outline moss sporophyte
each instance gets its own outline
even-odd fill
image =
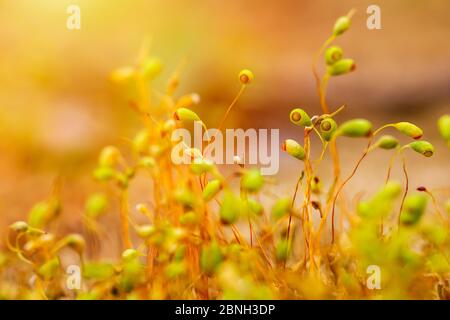
[[[143,48],[135,64],[119,68],[112,73],[111,78],[144,125],[130,141],[130,149],[110,145],[100,151],[93,178],[106,187],[87,196],[84,207],[79,208],[82,229],[79,233],[64,234],[54,224],[67,209],[61,201],[61,183],[57,178],[48,197],[34,205],[25,219],[10,224],[6,240],[7,250],[0,252],[0,298],[15,299],[377,299],[449,299],[450,201],[444,192],[421,185],[411,192],[406,159],[412,157],[426,165],[441,148],[421,139],[427,135],[422,129],[408,120],[378,125],[366,119],[342,119],[346,106],[332,106],[326,101],[329,81],[356,73],[356,62],[335,41],[349,33],[354,9],[330,25],[330,34],[313,59],[312,66],[320,108],[296,106],[286,113],[286,121],[296,132],[280,141],[278,129],[223,130],[230,113],[238,105],[239,99],[258,79],[248,68],[237,73],[236,84],[240,86],[222,118],[209,129],[196,110],[203,103],[197,93],[178,94],[184,62],[170,75],[165,88],[155,88],[154,80],[164,69],[162,62]],[[345,187],[357,173],[362,162],[374,152],[391,153],[391,160],[377,170],[386,170],[386,179],[372,182],[381,184],[373,194]],[[339,150],[350,139],[359,139],[365,145],[356,161],[342,168]],[[279,150],[286,153],[285,162],[291,172],[299,172],[295,183],[278,179]],[[80,285],[75,290],[66,286],[68,260],[80,267]],[[437,129],[443,139],[437,143],[450,146],[450,122],[448,114],[437,120]],[[379,270],[381,277],[375,286],[367,284],[367,270]],[[393,181],[391,177],[398,159],[401,163],[402,181]],[[105,246],[117,249],[115,257],[106,260],[100,250]],[[144,194],[133,187],[137,178],[151,186]],[[111,246],[116,234],[112,221],[118,221],[118,242]],[[332,173],[331,179],[324,174],[325,170]],[[7,274],[14,274],[14,281],[9,280]],[[218,164],[228,164],[226,171]]]

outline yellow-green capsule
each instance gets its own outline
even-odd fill
[[[37,273],[43,278],[46,280],[50,280],[51,279],[55,276],[59,269],[60,265],[60,261],[58,257],[55,257],[50,260],[46,262],[41,266],[39,268]]]
[[[278,241],[275,246],[275,257],[277,261],[282,262],[286,261],[288,257],[289,244],[287,240],[286,239],[282,239]]]
[[[450,215],[450,199],[448,199],[445,204],[445,207],[448,215]]]
[[[90,196],[87,200],[85,206],[85,214],[92,218],[96,218],[97,217],[106,211],[108,205],[108,201],[106,196],[102,193],[95,193]]]
[[[305,156],[305,152],[304,149],[299,143],[292,139],[286,139],[282,144],[282,150],[285,151],[292,156],[300,160],[304,160]]]
[[[216,179],[214,179],[207,183],[207,184],[203,190],[202,195],[204,201],[209,201],[214,198],[221,189],[222,188],[222,184],[220,180]]]
[[[75,234],[70,234],[66,236],[63,240],[66,244],[69,247],[80,253],[84,250],[86,246],[86,242],[82,235],[74,233]]]
[[[399,143],[397,139],[394,137],[390,135],[383,135],[383,136],[379,138],[375,145],[382,149],[387,149],[385,150],[393,149],[397,147]]]
[[[242,84],[248,84],[253,81],[254,77],[254,75],[250,70],[246,69],[243,69],[239,74],[239,79]]]
[[[192,207],[195,205],[196,201],[195,195],[192,191],[185,187],[178,187],[173,193],[173,197],[175,201],[186,207]]]
[[[105,280],[112,277],[115,273],[113,264],[102,262],[88,262],[83,265],[83,277],[87,279],[101,280]]]
[[[450,115],[448,114],[441,116],[438,121],[438,125],[439,131],[441,135],[446,141],[450,141]]]
[[[29,227],[27,223],[23,221],[17,221],[9,226],[10,229],[16,232],[25,232],[27,231]]]
[[[201,121],[200,117],[193,111],[187,108],[181,107],[176,110],[173,116],[175,120],[184,121]]]
[[[253,199],[248,199],[246,203],[247,203],[247,206],[250,212],[251,213],[258,216],[262,214],[263,210],[263,206],[257,201]]]
[[[192,172],[197,175],[201,175],[205,173],[211,172],[213,170],[214,166],[213,162],[207,159],[201,158],[195,158],[193,162],[190,167]]]
[[[277,200],[272,208],[272,216],[277,220],[281,218],[289,212],[291,208],[291,199],[287,198],[282,198]]]
[[[356,69],[356,65],[353,59],[341,59],[333,64],[333,65],[328,66],[327,71],[328,74],[332,76],[336,76],[346,74],[351,72],[355,70]]]
[[[215,240],[211,244],[202,248],[200,256],[200,264],[202,271],[208,275],[212,275],[217,269],[223,260],[223,255],[221,249]]]
[[[165,269],[165,275],[170,279],[174,279],[179,277],[185,274],[187,270],[186,265],[183,261],[177,261],[169,263]]]
[[[399,122],[395,124],[394,123],[394,127],[400,132],[414,139],[419,139],[423,136],[423,132],[420,128],[413,124],[409,122]]]
[[[149,145],[150,136],[148,130],[142,130],[134,137],[133,142],[133,147],[136,152],[141,153],[145,153],[148,151]]]
[[[409,147],[415,151],[425,156],[426,157],[431,157],[434,153],[434,148],[432,144],[427,141],[421,140],[423,141],[415,141],[409,144]]]
[[[290,113],[290,121],[295,124],[301,126],[311,126],[312,124],[311,120],[309,116],[303,109],[299,108],[294,108]]]
[[[330,141],[337,128],[337,124],[332,118],[328,117],[328,118],[323,119],[320,124],[320,133],[324,140],[329,141]]]
[[[400,220],[402,224],[407,225],[414,225],[418,222],[425,211],[427,203],[427,197],[422,194],[414,194],[406,197],[404,202]]]
[[[102,150],[99,156],[99,161],[98,159],[99,166],[104,167],[111,167],[115,166],[118,162],[121,156],[120,152],[116,147],[112,146],[107,146],[102,149]]]
[[[160,60],[157,58],[152,57],[145,59],[141,67],[141,72],[143,77],[147,80],[151,80],[157,76],[162,70],[162,64]]]
[[[94,170],[93,175],[94,179],[98,180],[99,181],[107,181],[115,177],[117,172],[112,168],[110,167],[100,166]]]
[[[327,65],[332,65],[343,58],[343,51],[340,47],[336,46],[330,46],[325,52],[325,61]]]
[[[139,252],[137,250],[133,249],[126,249],[122,254],[122,259],[125,263],[126,262],[130,261],[139,257]]]
[[[242,210],[242,202],[240,198],[236,196],[230,191],[226,191],[224,194],[219,214],[220,214],[220,219],[222,223],[227,224],[234,224],[239,218],[241,214]]]
[[[241,186],[246,190],[250,192],[258,192],[264,184],[264,180],[259,170],[257,169],[253,169],[246,171],[243,176],[241,182]]]
[[[146,239],[155,234],[156,230],[155,226],[150,224],[144,224],[146,225],[141,225],[136,227],[136,232],[138,236],[144,239]]]
[[[363,137],[368,136],[371,134],[372,128],[372,123],[367,120],[363,119],[354,119],[344,122],[338,129],[337,134],[349,137]]]
[[[344,32],[348,30],[351,24],[351,19],[347,16],[340,16],[336,21],[334,25],[333,31],[333,35],[335,35],[335,36],[343,34]]]
[[[200,218],[198,214],[194,211],[188,211],[180,216],[179,220],[182,225],[188,226],[192,226],[196,225],[200,222]]]

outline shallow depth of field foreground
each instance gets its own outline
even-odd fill
[[[9,37],[0,56],[4,71],[0,72],[0,148],[0,299],[450,299],[450,111],[448,49],[442,36],[429,37],[414,26],[410,32],[389,37],[391,30],[408,30],[408,21],[392,16],[402,12],[391,3],[381,3],[383,30],[366,30],[367,4],[330,5],[331,1],[311,4],[286,0],[284,10],[254,0],[242,5],[211,4],[210,12],[182,4],[178,7],[158,1],[136,2],[134,9],[121,9],[98,2],[98,7],[81,0],[81,29],[66,30],[66,7],[41,0],[44,23],[39,24],[32,16],[33,9],[20,2],[4,6],[15,16],[29,19],[28,27],[36,25],[36,36],[23,34],[25,28],[0,15]],[[233,163],[217,165],[212,161],[218,136],[212,133],[199,149],[173,138],[179,128],[192,132],[196,123],[206,129],[280,129],[278,174],[261,175],[261,165],[248,165],[249,147],[234,156]],[[413,42],[395,49],[396,37],[413,37],[424,51],[418,56]],[[192,164],[174,164],[174,148],[190,160]],[[449,3],[436,1],[429,11],[446,11]],[[428,11],[409,7],[406,15],[426,15]],[[448,23],[437,16],[435,23],[448,31]],[[140,23],[152,18],[154,8],[156,22]],[[206,8],[209,2],[197,1]],[[432,41],[440,43],[437,51]]]

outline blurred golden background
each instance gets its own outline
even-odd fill
[[[240,87],[236,76],[242,68],[250,68],[255,74],[255,80],[238,103],[227,123],[228,127],[280,128],[281,138],[301,138],[302,132],[289,123],[288,114],[293,107],[302,106],[312,115],[320,110],[311,69],[312,57],[329,34],[336,17],[346,14],[351,7],[357,9],[351,30],[336,42],[345,48],[345,54],[355,59],[358,70],[348,76],[331,80],[328,96],[329,104],[334,107],[347,103],[347,110],[338,117],[338,121],[357,116],[371,119],[377,127],[385,122],[412,121],[425,129],[425,138],[435,143],[436,155],[430,160],[408,153],[412,188],[422,184],[430,188],[443,188],[450,179],[449,152],[439,138],[436,126],[438,116],[450,110],[450,2],[446,0],[420,1],[416,0],[376,1],[381,9],[382,30],[368,30],[366,26],[366,9],[373,1],[230,0],[225,2],[210,0],[135,0],[131,1],[91,0],[2,0],[0,7],[0,231],[15,219],[25,219],[28,211],[34,203],[47,197],[56,176],[63,175],[63,214],[71,223],[60,227],[75,231],[80,229],[79,214],[88,193],[105,188],[92,180],[91,175],[100,148],[109,143],[126,149],[125,138],[133,136],[141,127],[138,120],[108,79],[112,69],[134,62],[145,39],[152,39],[151,53],[164,61],[164,71],[154,85],[163,87],[169,76],[181,61],[186,60],[178,93],[198,92],[203,100],[195,111],[213,128]],[[369,157],[347,189],[372,191],[383,182],[385,169],[379,169],[380,160],[387,165],[390,155],[380,151]],[[293,190],[301,165],[281,154],[282,164],[275,193],[284,194]],[[343,161],[345,176],[361,153],[366,141],[345,141]],[[81,30],[66,29],[67,7],[71,4],[79,5],[81,12]],[[136,185],[132,205],[145,198],[148,188],[143,180],[141,185]],[[397,166],[394,176],[401,178],[401,172]],[[324,178],[332,172],[323,172]]]

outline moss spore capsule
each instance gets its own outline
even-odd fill
[[[329,75],[333,76],[337,76],[349,73],[355,70],[356,69],[356,65],[353,59],[341,59],[333,64],[333,65],[328,66],[327,71]]]
[[[410,147],[415,151],[421,154],[426,157],[430,157],[433,156],[434,152],[434,146],[430,143],[427,141],[421,140],[423,141],[415,141],[409,144]]]
[[[397,139],[394,137],[390,135],[383,135],[383,136],[379,138],[375,145],[382,149],[387,149],[385,150],[393,149],[397,147],[399,143]]]
[[[325,52],[325,60],[326,64],[331,66],[332,65],[343,58],[343,51],[340,47],[336,46],[331,46],[333,47],[329,47]]]
[[[365,119],[355,119],[344,122],[338,129],[338,134],[349,137],[363,137],[368,136],[371,134],[372,128],[372,123]]]
[[[344,32],[348,30],[351,24],[351,19],[347,16],[340,16],[336,21],[334,25],[333,31],[333,35],[338,36],[338,35],[342,35]]]
[[[409,122],[399,122],[395,124],[394,123],[394,127],[400,132],[412,138],[417,140],[423,137],[423,133],[422,129],[415,125]]]
[[[323,119],[320,123],[319,128],[320,126],[320,132],[325,141],[330,141],[337,128],[337,123],[331,118],[330,117]]]
[[[299,108],[294,108],[290,113],[290,121],[294,124],[307,127],[312,125],[312,122],[309,116],[303,109]]]
[[[305,152],[304,149],[299,143],[292,139],[286,139],[282,144],[282,150],[285,151],[292,156],[300,160],[304,160],[305,156]]]
[[[239,74],[239,79],[242,84],[248,84],[252,82],[254,78],[254,74],[249,70],[247,69],[243,69]]]

